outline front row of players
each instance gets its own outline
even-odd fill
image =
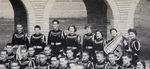
[[[73,51],[70,49],[69,48],[66,52],[66,55],[58,57],[53,56],[51,52],[51,50],[47,45],[44,49],[44,51],[36,55],[35,56],[35,51],[33,47],[29,47],[28,50],[24,48],[23,47],[20,51],[22,57],[19,61],[19,59],[16,59],[16,55],[12,53],[14,52],[9,48],[13,46],[7,45],[7,49],[2,51],[1,50],[0,61],[0,69],[145,69],[145,63],[144,65],[143,61],[137,61],[135,66],[134,64],[133,66],[133,59],[132,55],[128,53],[129,54],[124,54],[121,59],[121,62],[117,60],[116,59],[117,56],[115,54],[111,53],[110,52],[107,56],[103,51],[96,51],[95,54],[95,58],[93,59],[91,59],[88,53],[89,52],[83,52],[81,56],[77,57],[74,57],[73,55]]]

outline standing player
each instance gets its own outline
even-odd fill
[[[94,35],[91,30],[91,26],[85,26],[86,34],[84,34],[83,39],[83,51],[88,51],[89,53],[90,58],[93,58],[94,52],[93,41]]]
[[[23,26],[19,24],[16,26],[16,31],[13,35],[11,44],[14,46],[17,45],[25,45],[27,48],[29,45],[29,41],[27,37],[27,34],[23,32]],[[17,48],[19,47],[17,46],[16,46]]]
[[[48,37],[48,45],[50,45],[52,50],[52,54],[55,54],[53,55],[57,57],[58,55],[59,57],[59,53],[60,55],[63,51],[64,46],[63,48],[64,44],[64,38],[65,40],[64,32],[63,31],[59,29],[59,21],[57,20],[53,20],[52,22],[53,26],[53,30],[50,30]]]
[[[68,27],[69,32],[70,33],[66,35],[66,49],[70,49],[73,50],[74,57],[77,57],[78,54],[80,54],[81,44],[80,43],[81,41],[80,36],[75,33],[77,31],[77,27],[76,29],[75,25],[72,25]]]
[[[94,38],[94,51],[103,51],[104,43],[104,39],[102,33],[100,31],[96,31]]]
[[[134,65],[135,65],[138,58],[139,52],[141,47],[140,42],[137,40],[136,35],[137,37],[137,33],[135,29],[130,29],[128,30],[129,38],[129,45],[127,51],[127,52],[132,53],[133,57],[133,59]]]
[[[37,24],[34,28],[35,34],[32,35],[30,41],[30,45],[33,46],[34,50],[35,48],[35,53],[36,55],[43,51],[43,50],[46,45],[46,39],[43,33],[42,35],[41,33],[40,30],[41,32],[41,27],[38,25]]]

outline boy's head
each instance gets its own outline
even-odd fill
[[[114,53],[110,53],[109,52],[108,57],[109,62],[113,63],[116,62],[117,57]]]
[[[145,69],[146,64],[145,63],[144,61],[137,61],[136,65],[136,69]]]
[[[73,33],[77,31],[77,29],[75,25],[72,25],[68,27],[68,31],[71,33]]]
[[[60,57],[59,59],[59,63],[61,67],[65,67],[67,64],[68,63],[65,57]]]
[[[86,31],[86,33],[91,33],[92,32],[91,27],[90,25],[86,26],[84,28]]]
[[[35,51],[33,47],[29,47],[28,50],[29,55],[34,55]]]
[[[136,30],[134,29],[129,29],[128,32],[129,38],[132,39],[136,38],[137,34]]]
[[[104,62],[105,61],[105,57],[104,52],[100,51],[97,51],[96,54],[96,58],[98,62]]]
[[[53,57],[52,56],[51,61],[52,66],[58,66],[59,65],[59,61],[58,61],[57,57]]]
[[[49,46],[46,46],[44,49],[44,53],[47,55],[51,54],[51,50]]]
[[[28,55],[26,48],[22,48],[20,52],[21,52],[22,58],[27,58],[27,53]]]
[[[24,27],[20,24],[19,23],[16,27],[16,28],[18,32],[22,32],[23,28]]]
[[[39,57],[40,62],[42,63],[46,61],[47,59],[47,58],[44,54],[40,54]]]
[[[59,21],[58,20],[54,20],[52,21],[53,27],[54,29],[58,29],[59,25]]]
[[[1,59],[6,59],[8,56],[8,54],[6,50],[2,50],[0,55]]]
[[[89,60],[89,56],[88,52],[83,52],[82,55],[82,61],[86,61]]]
[[[132,55],[130,54],[126,54],[122,56],[123,65],[124,64],[131,63],[132,59]]]
[[[11,62],[10,67],[12,69],[20,69],[19,63],[17,62]]]
[[[73,57],[73,53],[71,49],[68,49],[66,52],[66,54],[68,58],[72,58]]]
[[[118,31],[116,30],[118,29],[112,28],[110,30],[111,35],[114,37],[116,36]]]
[[[101,31],[97,30],[95,34],[96,38],[102,38],[103,36]]]
[[[37,24],[34,28],[35,32],[35,34],[39,34],[41,29],[42,28],[38,25]]]
[[[11,43],[7,43],[6,48],[7,52],[10,53],[11,53],[13,49]]]

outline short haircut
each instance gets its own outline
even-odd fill
[[[95,54],[102,54],[105,58],[105,53],[102,51],[96,51]]]
[[[95,35],[98,35],[96,33],[98,32],[102,33],[101,34],[103,38],[103,32],[99,30],[97,30],[96,29]]]
[[[130,29],[129,28],[128,33],[133,32],[136,36],[137,34],[137,33],[135,29]]]
[[[75,25],[70,25],[68,28],[69,31],[70,27],[73,27],[74,28],[74,32],[78,31],[77,30],[77,29]]]
[[[110,30],[110,34],[114,29],[117,33],[118,32],[116,28],[111,28]]]
[[[83,28],[86,29],[91,28],[91,25],[87,25]]]
[[[39,28],[41,31],[41,27],[38,25],[37,25],[33,28]]]
[[[55,19],[56,20],[52,20],[52,23],[57,22],[57,24],[61,23],[59,21]]]
[[[8,46],[12,46],[12,44],[10,43],[5,44]]]

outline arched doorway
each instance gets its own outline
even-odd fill
[[[150,9],[149,11],[150,7],[150,1],[148,0],[140,0],[139,4],[137,6],[135,11],[134,26],[137,31],[138,35],[137,36],[141,43],[141,47],[140,58],[143,59],[150,59],[149,56],[150,56],[149,52],[150,52],[149,48],[150,50],[149,44],[150,46],[149,42],[150,36],[150,32],[149,34],[150,30],[150,22],[149,24],[150,20]]]
[[[94,33],[96,29],[98,29],[104,32],[105,38],[107,35],[107,28],[109,29],[111,27],[111,23],[113,18],[112,11],[108,4],[107,5],[106,0],[62,0],[64,1],[60,0],[55,0],[55,1],[52,8],[50,12],[50,23],[52,19],[59,19],[61,21],[61,19],[66,19],[61,22],[62,24],[61,26],[64,27],[63,29],[67,29],[65,28],[68,27],[68,25],[72,24],[77,25],[79,29],[83,29],[86,24],[91,24],[93,28],[92,28]],[[69,20],[68,22],[69,18],[71,18],[70,23]],[[51,23],[50,25],[50,30],[51,28]],[[82,31],[83,33],[83,30]]]
[[[25,30],[23,31],[27,32],[27,14],[24,6],[22,2],[20,1],[22,0],[0,0],[0,15],[1,13],[0,18],[0,29],[1,27],[0,31],[1,33],[0,40],[1,38],[0,43],[0,49],[2,49],[7,43],[11,42],[13,32],[15,31],[15,26],[18,24],[22,24]]]
[[[14,19],[15,27],[18,23],[19,24],[23,25],[24,29],[24,32],[27,32],[27,12],[25,7],[21,0],[9,0],[13,8],[14,12]]]

